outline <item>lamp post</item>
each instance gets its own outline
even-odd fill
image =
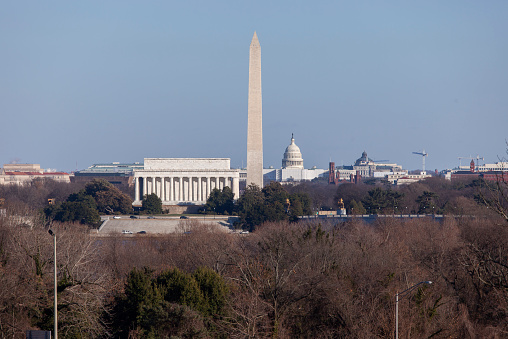
[[[54,247],[54,339],[58,339],[57,328],[58,328],[57,311],[57,263],[56,258],[57,254],[56,235],[50,228],[47,232],[53,237]]]
[[[432,284],[432,281],[422,281],[401,292],[397,292],[395,296],[395,339],[398,339],[398,306],[399,300],[401,300],[405,297],[413,290],[417,287],[422,284]]]

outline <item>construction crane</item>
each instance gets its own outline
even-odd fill
[[[476,166],[477,171],[479,171],[479,160],[480,160],[484,161],[484,157],[481,157],[478,155],[477,154],[476,161],[477,159]]]
[[[474,161],[475,158],[476,160],[476,169],[478,172],[479,160],[484,160],[484,157],[480,157],[478,154],[476,157],[470,157],[472,156],[466,157],[458,157],[459,161],[459,170],[461,167],[461,159],[470,159]]]
[[[421,155],[422,157],[422,171],[425,172],[425,157],[429,156],[428,155],[428,152],[427,154],[423,148],[422,152],[411,152],[414,154]]]
[[[470,156],[468,157],[458,157],[459,161],[459,170],[461,167],[461,160],[464,159],[472,159],[470,160],[474,159],[474,158]]]

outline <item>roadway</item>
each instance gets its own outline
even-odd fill
[[[230,221],[230,217],[224,216],[191,216],[181,220],[179,216],[159,216],[155,217],[139,216],[135,216],[138,218],[132,218],[128,216],[101,216],[102,223],[99,229],[93,232],[99,235],[104,235],[121,234],[130,235],[130,232],[141,235],[145,233],[138,232],[146,232],[146,234],[159,234],[180,233],[191,232],[193,228],[201,227],[205,225],[215,227],[217,231],[228,233],[233,231]]]

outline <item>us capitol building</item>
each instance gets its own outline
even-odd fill
[[[290,143],[287,147],[282,158],[282,166],[280,169],[268,168],[263,168],[263,180],[265,185],[273,181],[280,182],[284,184],[290,184],[294,182],[309,181],[319,177],[328,177],[328,169],[317,169],[315,166],[310,169],[304,169],[302,154],[300,148],[295,143],[294,137],[292,134]],[[242,187],[246,184],[246,170],[240,170],[240,181],[244,181]]]

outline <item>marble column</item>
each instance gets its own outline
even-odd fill
[[[198,185],[197,190],[198,188],[198,194],[197,201],[203,201],[202,192],[202,178],[200,177],[198,177]]]
[[[137,201],[135,200],[140,200],[139,197],[139,178],[137,177],[134,178],[135,182],[135,199],[133,200]]]
[[[184,201],[183,196],[183,177],[179,177],[179,194],[177,199],[176,200],[180,201]]]
[[[168,182],[166,177],[163,177],[163,186],[164,200],[162,201],[167,201],[168,199]]]
[[[170,201],[174,201],[175,200],[174,197],[174,179],[172,176],[170,179],[170,195],[169,199]]]
[[[161,176],[161,180],[160,187],[161,185],[160,195],[161,195],[160,197],[161,201],[165,201],[165,180],[164,176]]]
[[[234,194],[234,199],[239,199],[239,177],[234,177],[233,180],[232,186],[233,186],[232,190]]]

